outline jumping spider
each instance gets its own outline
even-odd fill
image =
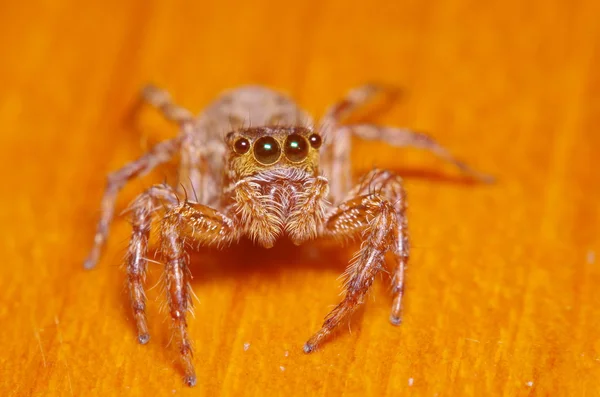
[[[93,247],[85,263],[87,269],[96,265],[106,241],[118,192],[132,178],[142,175],[180,154],[178,186],[155,185],[139,195],[131,205],[132,234],[126,258],[128,287],[140,344],[146,344],[149,338],[145,312],[146,302],[143,284],[147,263],[148,242],[153,218],[159,223],[160,249],[165,267],[167,299],[184,368],[186,384],[194,386],[196,379],[187,327],[186,312],[192,306],[186,248],[192,242],[202,246],[226,246],[246,236],[268,249],[284,233],[297,245],[320,236],[343,239],[357,237],[363,242],[345,274],[345,297],[326,318],[321,329],[306,342],[303,350],[309,354],[362,302],[377,273],[383,268],[386,251],[393,252],[392,288],[393,300],[390,320],[393,325],[400,324],[405,269],[409,256],[405,190],[401,178],[390,171],[374,169],[352,187],[350,155],[351,137],[384,141],[396,147],[411,146],[429,150],[477,179],[487,178],[455,159],[441,146],[426,135],[403,129],[365,124],[344,125],[340,122],[381,90],[378,86],[366,85],[349,92],[345,98],[330,108],[315,129],[312,119],[286,96],[266,88],[255,86],[244,87],[225,93],[198,116],[172,102],[168,93],[153,86],[144,89],[143,99],[160,110],[164,117],[180,125],[180,134],[155,146],[141,157],[109,175]]]

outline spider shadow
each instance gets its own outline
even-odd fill
[[[307,270],[336,270],[342,273],[350,258],[349,247],[344,245],[324,243],[318,241],[305,243],[301,246],[296,246],[287,239],[280,239],[273,248],[267,249],[256,245],[248,239],[243,239],[239,242],[221,250],[202,248],[190,252],[190,272],[200,277],[195,277],[191,285],[199,285],[227,278],[243,279],[258,274],[267,279],[273,279],[285,272]]]
[[[472,176],[461,174],[453,174],[433,169],[412,167],[389,167],[383,166],[375,167],[372,168],[380,168],[385,169],[394,173],[406,180],[426,180],[432,182],[456,185],[468,186],[472,187],[481,185],[482,186],[489,186],[497,181],[482,181]],[[360,174],[363,175],[367,173],[365,172]]]
[[[196,290],[209,283],[219,283],[224,280],[244,280],[258,275],[266,281],[274,281],[286,272],[300,273],[304,270],[330,271],[341,275],[360,245],[358,241],[347,244],[340,244],[327,240],[319,240],[306,243],[298,247],[286,238],[280,239],[273,248],[265,249],[245,238],[223,249],[209,248],[204,247],[188,249],[190,259],[188,267],[193,277],[190,282],[192,289]],[[407,179],[423,179],[431,181],[469,186],[485,184],[467,176],[456,176],[434,170],[415,168],[387,168]],[[156,302],[166,302],[163,290],[160,294],[152,293],[154,299],[149,299],[148,319],[151,332],[157,334],[159,341],[170,340],[170,335],[163,332],[156,325],[156,317],[163,319],[163,323],[169,321],[168,311],[165,307],[157,313]],[[164,286],[162,265],[150,262],[149,265],[151,274],[147,286]],[[361,305],[352,316],[347,319],[347,323],[354,329],[360,330],[365,306]],[[129,305],[123,305],[126,318],[130,318],[131,329],[136,332]],[[340,325],[329,339],[337,339],[346,328]],[[154,248],[149,255],[160,262],[160,256]],[[333,291],[339,291],[339,283],[331,286]],[[382,274],[381,278],[386,279],[388,274]],[[328,303],[337,304],[337,299]],[[124,294],[120,299],[128,299]]]
[[[453,168],[443,165],[442,169],[409,164],[409,165],[390,165],[374,162],[367,161],[362,164],[353,171],[353,179],[355,183],[357,182],[371,171],[375,169],[384,170],[391,172],[399,176],[405,181],[423,181],[470,187],[482,186],[483,187],[496,184],[498,181],[497,177],[483,173],[481,175],[487,179],[479,179],[475,176],[460,172],[455,170],[446,172],[445,168]]]
[[[258,275],[267,282],[274,282],[285,272],[300,273],[305,270],[328,271],[338,275],[343,273],[359,245],[358,243],[340,244],[329,240],[309,242],[297,247],[287,239],[280,239],[273,248],[267,249],[257,246],[251,240],[243,239],[238,243],[223,249],[207,248],[189,249],[189,269],[193,277],[190,283],[193,290],[198,291],[204,284],[217,283],[225,279],[244,280]],[[149,298],[147,307],[148,323],[152,337],[160,347],[170,343],[171,337],[167,324],[170,320],[164,291],[158,293],[154,290]],[[338,338],[338,332],[344,334],[347,329],[343,324],[347,324],[354,330],[360,331],[363,312],[362,305],[327,339],[332,340]],[[153,289],[153,285],[164,288],[163,267],[156,263],[151,263],[147,286]],[[123,310],[132,331],[132,335],[136,335],[137,330],[131,314],[130,305],[124,304]],[[173,353],[170,348],[155,353],[163,360],[173,359]],[[323,318],[336,303],[341,298],[337,297],[333,301],[323,304]],[[339,292],[340,284],[336,283],[330,287],[334,294]],[[307,329],[307,337],[318,329]],[[126,293],[121,295],[121,299],[128,300]],[[160,260],[158,253],[154,249],[153,254]]]
[[[358,241],[341,244],[329,240],[308,242],[298,247],[286,238],[279,240],[273,248],[266,249],[256,245],[250,240],[244,239],[224,250],[202,249],[190,253],[190,272],[196,275],[191,283],[193,288],[202,288],[202,285],[225,279],[244,280],[258,276],[266,283],[275,283],[285,273],[298,274],[308,270],[312,273],[326,272],[333,273],[336,277],[345,271],[354,253],[358,251],[360,245]],[[319,303],[322,317],[310,320],[317,321],[317,327],[307,327],[301,340],[291,341],[300,348],[307,338],[319,329],[324,318],[342,298],[338,295],[342,291],[339,279],[328,288],[327,293]],[[352,315],[345,318],[339,326],[335,328],[324,343],[325,345],[334,340],[350,338],[355,331],[359,333],[362,327],[365,305],[359,305]],[[382,278],[387,278],[388,274],[384,271]],[[326,296],[333,294],[333,301]],[[282,311],[289,309],[281,306]],[[267,321],[276,321],[276,317],[272,319]],[[392,301],[389,294],[390,306]]]

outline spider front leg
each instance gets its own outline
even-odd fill
[[[155,185],[137,197],[130,208],[132,228],[132,236],[129,245],[126,262],[127,266],[127,281],[133,313],[136,322],[139,344],[146,344],[150,338],[148,330],[145,311],[146,307],[146,298],[143,284],[147,266],[147,254],[153,213],[161,206],[172,208],[178,204],[178,199],[174,191],[166,185]]]
[[[192,305],[189,281],[188,256],[185,250],[186,238],[203,246],[217,246],[230,243],[233,239],[237,238],[237,233],[233,227],[233,221],[227,216],[207,206],[195,203],[185,202],[167,212],[161,224],[161,243],[160,250],[165,262],[166,288],[169,307],[174,329],[174,335],[178,341],[183,365],[185,383],[189,386],[195,385],[196,377],[192,357],[192,346],[187,333],[187,327],[186,314]]]
[[[390,316],[390,322],[395,325],[399,325],[401,321],[402,300],[404,291],[404,273],[409,259],[410,247],[408,235],[408,222],[406,214],[407,205],[406,196],[402,178],[398,175],[392,172],[385,170],[374,169],[362,177],[360,181],[357,185],[348,195],[348,199],[373,192],[377,192],[382,195],[394,205],[398,220],[398,226],[394,250],[395,267],[393,271],[392,280],[392,291],[393,299],[392,310]],[[348,233],[355,233],[355,230],[348,229]]]
[[[393,286],[394,302],[390,319],[395,324],[399,324],[403,286],[403,274],[408,255],[408,240],[406,227],[404,191],[399,178],[390,172],[375,170],[364,178],[354,191],[359,195],[344,202],[328,217],[325,226],[325,234],[339,239],[351,238],[364,231],[361,248],[346,271],[345,296],[343,300],[326,318],[321,329],[304,345],[304,352],[310,353],[338,326],[340,322],[361,304],[372,283],[375,276],[382,268],[385,253],[390,250],[394,253],[398,265],[394,273]]]

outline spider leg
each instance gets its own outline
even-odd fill
[[[161,142],[156,145],[148,152],[137,159],[127,164],[120,169],[108,175],[107,182],[101,205],[101,215],[97,225],[96,232],[94,239],[94,244],[87,258],[84,263],[84,268],[89,269],[95,267],[104,247],[107,238],[109,227],[114,215],[114,209],[117,195],[126,183],[132,178],[146,174],[159,164],[169,161],[177,151],[181,144],[181,138],[177,137],[172,139]]]
[[[146,344],[150,338],[147,325],[145,312],[146,306],[146,299],[143,284],[147,266],[147,255],[152,216],[160,206],[173,207],[178,204],[178,199],[174,191],[166,185],[155,185],[137,197],[131,207],[132,236],[130,241],[126,260],[127,268],[129,294],[138,333],[138,340],[140,344]]]
[[[223,154],[223,146],[221,141],[217,139],[212,139],[201,133],[202,129],[200,126],[195,126],[193,130],[185,134],[180,153],[179,178],[179,192],[185,191],[189,196],[194,198],[195,201],[214,205],[219,195],[218,187],[221,175],[218,170],[214,169],[215,158],[222,158]]]
[[[174,103],[169,93],[165,90],[159,88],[153,85],[148,85],[143,88],[141,95],[143,100],[155,107],[162,113],[164,117],[171,121],[175,122],[181,125],[192,123],[194,120],[194,116],[189,110]]]
[[[200,118],[195,118],[190,111],[174,103],[168,92],[151,85],[147,85],[141,94],[145,100],[161,111],[165,118],[179,124],[182,130],[182,140],[180,152],[179,177],[180,184],[178,188],[179,193],[187,192],[198,202],[211,203],[218,194],[216,188],[220,175],[212,175],[215,171],[211,169],[211,163],[216,159],[220,160],[223,154],[223,147],[220,135],[211,136],[206,132],[208,128],[216,128]]]
[[[338,102],[329,107],[322,119],[320,123],[320,129],[323,130],[332,125],[337,125],[352,113],[373,99],[378,94],[385,90],[384,87],[373,84],[367,84],[355,88],[351,90]]]
[[[356,136],[362,139],[371,140],[381,140],[396,147],[415,147],[427,150],[458,167],[462,172],[478,180],[488,183],[494,181],[493,177],[477,171],[452,156],[449,151],[428,136],[424,134],[400,128],[377,126],[368,124],[346,125],[340,125],[341,121],[353,112],[371,100],[380,92],[385,91],[385,87],[374,85],[365,85],[350,91],[344,99],[330,107],[321,120],[320,129],[326,138],[321,151],[322,168],[331,185],[331,195],[335,202],[339,201],[350,187],[352,182],[350,158],[351,148],[351,137]]]
[[[303,348],[306,353],[312,352],[339,324],[347,316],[361,304],[372,283],[375,276],[382,268],[385,252],[392,250],[398,263],[394,279],[394,304],[392,312],[394,319],[400,315],[404,265],[408,258],[408,241],[406,228],[404,191],[399,178],[393,174],[386,171],[374,170],[371,174],[367,175],[355,190],[358,195],[343,202],[331,213],[326,221],[324,234],[336,238],[343,239],[356,237],[359,232],[363,232],[362,236],[363,240],[360,249],[346,271],[345,296],[341,303],[327,316],[320,330],[310,338]]]
[[[185,251],[186,237],[193,241],[206,246],[222,245],[231,242],[237,235],[233,227],[233,221],[227,216],[207,206],[189,202],[185,202],[168,211],[161,224],[161,243],[160,250],[165,262],[166,287],[169,306],[174,329],[174,335],[178,341],[185,377],[185,383],[189,386],[195,385],[196,377],[192,357],[192,346],[187,333],[186,313],[191,307],[192,302],[189,281],[188,256]]]
[[[343,131],[342,135],[346,134],[355,136],[365,140],[379,140],[396,147],[412,147],[426,150],[457,167],[460,171],[480,181],[488,183],[493,182],[494,178],[490,176],[475,170],[463,162],[458,160],[445,148],[428,135],[403,128],[380,126],[369,124],[358,124],[354,125],[344,125],[337,128]]]
[[[179,167],[179,172],[180,186],[178,189],[180,193],[185,191],[189,194],[201,195],[198,197],[194,197],[197,202],[205,202],[204,197],[200,197],[211,187],[202,185],[207,170],[205,158],[206,156],[204,147],[206,143],[205,139],[198,140],[193,138],[197,135],[203,135],[198,133],[200,128],[193,114],[190,111],[174,102],[168,92],[153,85],[147,85],[142,91],[142,98],[155,107],[162,113],[165,118],[178,124],[181,126],[183,134],[180,152],[181,157]]]
[[[356,186],[348,193],[347,200],[357,196],[376,192],[382,195],[393,204],[398,218],[398,226],[394,250],[394,256],[395,266],[392,277],[392,292],[393,298],[392,311],[390,315],[390,322],[395,325],[401,324],[401,316],[402,300],[404,289],[404,274],[409,258],[410,248],[408,232],[408,223],[406,213],[407,206],[406,193],[403,180],[399,175],[387,170],[375,169],[364,175]]]
[[[324,143],[321,149],[321,164],[324,174],[329,180],[331,184],[331,195],[336,203],[339,201],[352,185],[352,181],[350,161],[351,145],[351,135],[350,131],[338,128],[339,124],[354,111],[371,101],[375,96],[384,90],[384,88],[373,84],[368,84],[356,88],[348,92],[345,98],[331,106],[326,112],[320,122],[319,130],[325,137]]]

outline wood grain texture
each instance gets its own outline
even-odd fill
[[[339,0],[298,2],[114,1],[81,2],[65,1],[2,1],[0,15],[0,242],[3,262],[0,268],[0,395],[19,396],[147,395],[500,396],[600,396],[600,180],[596,158],[600,150],[600,3],[596,1],[371,1],[368,5]],[[496,175],[499,181],[491,187],[469,183],[440,161],[418,151],[397,151],[375,143],[359,143],[353,155],[357,175],[376,165],[400,171],[407,178],[412,249],[403,326],[394,328],[387,322],[391,301],[386,278],[377,282],[368,301],[347,326],[314,355],[302,354],[302,346],[340,296],[338,280],[354,248],[293,247],[284,243],[271,250],[254,249],[248,244],[221,252],[209,251],[193,257],[195,318],[190,321],[199,385],[192,390],[183,386],[175,349],[169,346],[169,326],[159,285],[149,291],[151,343],[138,346],[125,291],[121,264],[130,228],[123,218],[114,225],[106,254],[96,270],[87,272],[80,266],[90,247],[106,173],[141,154],[150,145],[176,132],[151,109],[132,112],[140,86],[150,81],[170,90],[178,102],[198,112],[224,89],[253,82],[284,90],[316,116],[351,87],[372,80],[404,88],[404,96],[387,112],[373,115],[373,121],[427,131],[476,168]],[[120,208],[154,181],[174,180],[172,168],[164,167],[152,175],[132,183],[119,198]],[[150,268],[148,287],[160,282],[161,265]]]

